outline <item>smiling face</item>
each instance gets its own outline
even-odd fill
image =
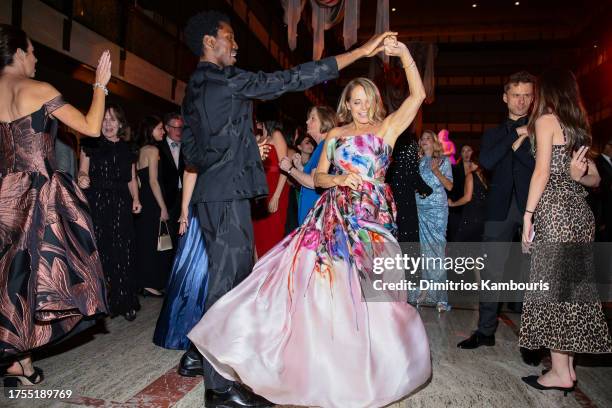
[[[120,123],[116,116],[116,114],[112,108],[106,110],[103,120],[102,125],[102,134],[108,139],[114,139],[117,137],[120,127]]]
[[[353,88],[350,94],[350,99],[346,102],[347,108],[351,114],[353,121],[357,124],[366,125],[370,123],[370,116],[369,114],[372,102],[368,97],[363,86],[358,85]]]
[[[307,134],[311,136],[316,139],[318,139],[320,135],[321,123],[318,113],[316,108],[312,108],[310,112],[306,122],[307,128]]]
[[[307,137],[304,137],[303,139],[297,147],[300,152],[306,154],[310,154],[314,151],[315,147],[311,138]]]
[[[238,45],[235,40],[234,36],[234,32],[231,26],[225,22],[220,22],[216,37],[210,36],[205,36],[204,40],[207,59],[212,62],[221,67],[231,66],[236,63],[238,49]]]

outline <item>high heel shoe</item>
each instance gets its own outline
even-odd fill
[[[544,375],[550,371],[550,369],[543,369],[542,371],[542,375]],[[574,386],[576,386],[578,382],[578,380],[573,380]]]
[[[537,381],[539,377],[535,375],[532,376],[522,377],[523,382],[532,387],[539,390],[555,390],[562,391],[565,397],[566,396],[575,390],[575,384],[571,387],[544,386]]]
[[[22,370],[22,374],[13,374],[5,373],[3,381],[5,388],[11,388],[18,387],[20,384],[26,386],[32,386],[41,383],[44,379],[44,375],[42,370],[37,367],[33,367],[34,371],[31,375],[25,375],[25,371],[21,362],[17,361],[20,366]]]

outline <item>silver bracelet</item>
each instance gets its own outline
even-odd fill
[[[410,63],[407,67],[402,64],[403,68],[406,69],[413,68],[411,67],[416,66],[416,63],[414,59],[413,59],[411,63],[411,65]]]
[[[105,96],[108,96],[108,91],[107,87],[98,82],[97,82],[93,84],[93,88],[100,88],[104,92]]]

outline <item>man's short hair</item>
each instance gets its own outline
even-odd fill
[[[504,85],[504,92],[508,91],[512,85],[516,85],[520,83],[530,83],[535,85],[536,81],[536,77],[528,72],[526,71],[520,71],[510,75],[510,76]]]
[[[185,41],[190,50],[198,57],[203,55],[203,36],[208,35],[216,37],[221,21],[231,25],[229,17],[223,13],[214,10],[197,13],[189,19],[184,30]]]
[[[169,122],[176,119],[181,120],[182,120],[182,117],[180,113],[176,112],[171,112],[164,115],[164,125],[169,124]]]

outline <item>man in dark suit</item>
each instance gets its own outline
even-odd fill
[[[508,109],[508,119],[498,127],[485,131],[481,144],[480,163],[491,175],[486,205],[486,218],[483,237],[487,258],[486,270],[481,271],[481,278],[497,282],[501,281],[513,238],[521,228],[532,174],[535,167],[535,160],[532,154],[527,130],[528,114],[534,98],[535,77],[523,71],[511,75],[505,85],[503,99]],[[467,339],[458,344],[458,348],[471,349],[484,345],[492,347],[495,343],[495,333],[498,322],[499,304],[492,293],[481,293],[481,300],[479,304],[479,318],[477,330]],[[539,359],[526,351],[522,354],[526,362],[535,365],[539,364]],[[489,243],[508,243],[487,245]]]
[[[609,139],[603,149],[602,153],[596,160],[596,165],[601,178],[599,188],[601,201],[602,219],[604,226],[603,232],[600,238],[605,242],[612,242],[612,139]]]
[[[178,235],[178,219],[180,215],[182,188],[182,178],[185,166],[183,156],[181,152],[181,143],[183,127],[183,121],[180,113],[168,113],[164,119],[164,126],[166,131],[166,135],[162,141],[158,143],[158,148],[160,153],[159,170],[159,176],[160,184],[164,201],[168,209],[169,217],[168,224],[175,249],[177,245]]]
[[[187,164],[197,170],[198,176],[192,199],[196,206],[209,260],[208,272],[209,278],[205,310],[209,310],[216,301],[247,277],[253,267],[253,232],[250,214],[250,199],[267,195],[268,189],[259,150],[253,132],[252,99],[270,100],[292,91],[300,91],[338,76],[338,70],[362,57],[373,55],[382,48],[384,39],[396,33],[385,33],[375,37],[363,46],[345,54],[303,64],[288,70],[270,73],[244,71],[235,67],[238,48],[228,16],[210,10],[190,18],[185,31],[185,37],[190,49],[201,59],[188,84],[182,106],[182,110],[185,126],[182,137],[182,149]],[[192,348],[181,359],[179,373],[183,375],[205,375],[205,406],[260,406],[267,403],[244,388],[224,378]]]

